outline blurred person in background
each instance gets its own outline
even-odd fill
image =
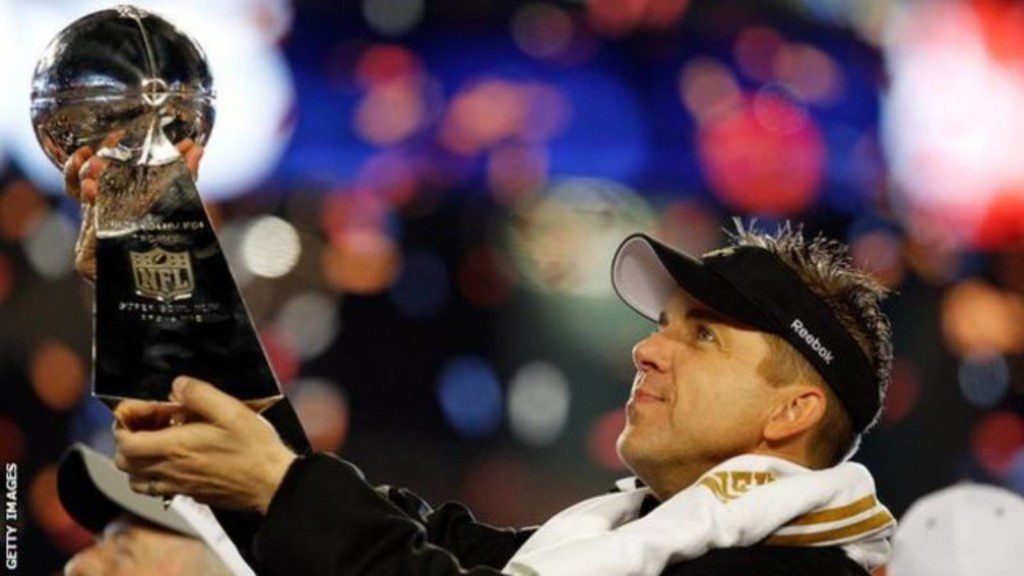
[[[79,552],[66,563],[64,576],[240,576],[252,574],[225,536],[218,540],[202,534],[224,534],[204,507],[193,503],[188,507],[165,508],[160,499],[135,493],[130,489],[127,475],[116,469],[111,459],[81,444],[75,444],[65,452],[58,467],[58,493],[62,505],[77,522],[97,535],[95,542]]]
[[[913,504],[903,516],[893,541],[893,557],[886,569],[875,573],[881,576],[1008,576],[1021,573],[1024,568],[1024,550],[1021,546],[1021,538],[1024,533],[1024,498],[1006,489],[983,484],[961,483],[926,495]]]
[[[117,466],[130,474],[131,489],[154,496],[185,494],[211,506],[263,516],[251,541],[233,536],[241,549],[248,546],[260,574],[669,574],[809,574],[861,575],[888,560],[893,518],[876,497],[873,479],[865,467],[846,461],[878,417],[892,362],[890,325],[878,304],[887,290],[850,264],[846,246],[786,227],[771,235],[739,226],[731,247],[693,258],[642,234],[624,240],[612,263],[613,286],[623,301],[659,327],[632,349],[637,372],[626,407],[627,420],[618,442],[619,455],[638,477],[618,483],[617,491],[570,507],[535,530],[498,529],[477,522],[466,508],[452,503],[435,510],[407,490],[369,486],[357,468],[331,454],[292,451],[266,419],[209,384],[182,376],[175,381],[169,404],[125,401],[117,409]],[[95,179],[102,170],[83,153],[70,159],[67,172],[68,194],[88,204],[95,200]],[[92,231],[84,224],[77,252],[78,270],[94,274]],[[201,149],[182,150],[195,173]],[[166,426],[182,410],[189,416],[186,425]]]

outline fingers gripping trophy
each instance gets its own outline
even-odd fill
[[[81,241],[95,244],[95,288],[93,370],[93,394],[111,405],[125,398],[166,401],[175,376],[186,375],[206,380],[239,399],[265,405],[282,396],[202,203],[185,159],[190,149],[201,147],[209,137],[214,121],[214,88],[204,53],[195,41],[162,18],[129,5],[84,16],[60,32],[47,47],[36,67],[32,85],[31,108],[34,130],[46,154],[59,167],[71,166],[85,155],[102,165],[94,197],[82,198],[84,223]]]

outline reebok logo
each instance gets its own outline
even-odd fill
[[[810,346],[812,350],[818,354],[822,358],[826,364],[830,364],[833,359],[833,353],[822,344],[819,339],[810,333],[804,326],[800,319],[795,319],[790,327],[796,334]]]

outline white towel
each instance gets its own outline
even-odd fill
[[[711,549],[749,546],[759,543],[787,546],[841,546],[846,554],[868,571],[887,562],[891,551],[889,540],[896,523],[887,509],[877,501],[873,478],[863,465],[848,462],[817,472],[778,458],[758,455],[741,455],[716,466],[688,488],[671,497],[642,518],[637,518],[642,500],[651,493],[648,488],[635,488],[589,499],[564,510],[542,525],[515,554],[502,571],[517,576],[619,576],[659,575],[667,565],[702,556]]]

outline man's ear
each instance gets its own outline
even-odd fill
[[[779,396],[775,407],[770,414],[764,430],[764,436],[767,441],[772,443],[785,441],[795,437],[813,428],[825,416],[827,401],[825,392],[816,386],[798,384],[784,387],[778,389]]]

